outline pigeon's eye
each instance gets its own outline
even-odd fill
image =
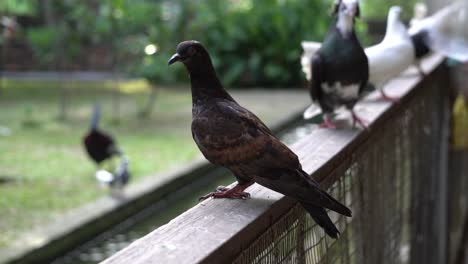
[[[193,56],[196,52],[196,49],[193,47],[189,47],[187,51],[187,55],[189,56]]]

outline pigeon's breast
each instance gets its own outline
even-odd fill
[[[344,85],[340,82],[335,82],[331,84],[327,83],[322,83],[321,87],[324,93],[330,96],[336,97],[337,99],[345,101],[358,99],[359,95],[360,84],[356,83],[357,84],[352,84]]]
[[[261,134],[257,128],[245,121],[242,117],[229,114],[224,111],[201,111],[192,122],[192,133],[194,140],[202,153],[209,161],[215,164],[225,166],[230,166],[249,163],[260,158],[271,143],[271,137]]]

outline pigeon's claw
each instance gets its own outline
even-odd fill
[[[228,187],[224,186],[219,186],[216,188],[216,192],[222,192],[227,191],[230,189]]]
[[[216,192],[212,192],[200,197],[198,201],[202,201],[211,197],[215,199],[223,198],[236,199],[241,199],[246,200],[244,199],[250,198],[250,193],[245,192],[241,191],[234,191],[234,187],[233,189],[229,189],[224,187],[223,189],[217,188]]]
[[[220,192],[216,192],[212,193],[211,197],[215,199],[220,198],[241,199],[246,200],[244,199],[250,198],[250,193],[244,192],[238,192],[227,190],[229,191]]]
[[[327,128],[336,129],[336,125],[331,122],[329,118],[325,115],[324,115],[323,119],[323,123],[318,126],[321,128]]]
[[[198,198],[198,199],[200,202],[205,200],[211,197],[212,197],[212,195],[216,192],[211,192],[209,193]]]
[[[353,120],[353,127],[355,127],[356,123],[357,123],[362,127],[367,130],[369,130],[368,126],[367,121],[361,118],[352,110],[351,111],[351,112]]]
[[[249,182],[249,183],[243,185],[239,185],[239,184],[232,188],[230,188],[223,186],[219,186],[217,187],[215,192],[212,192],[205,195],[199,198],[199,201],[202,201],[206,199],[211,197],[215,199],[222,198],[238,199],[242,199],[244,200],[248,198],[250,198],[250,194],[244,191],[246,188],[253,184],[253,182]]]

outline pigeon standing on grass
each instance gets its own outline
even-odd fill
[[[207,50],[198,41],[184,41],[177,46],[177,52],[168,60],[169,65],[179,61],[184,64],[190,74],[192,97],[192,134],[195,142],[207,160],[214,164],[225,167],[233,173],[237,180],[237,185],[232,188],[218,188],[216,192],[210,193],[200,198],[232,198],[245,199],[251,195],[243,191],[255,182],[270,189],[296,199],[329,236],[337,239],[339,232],[327,214],[326,208],[347,216],[351,216],[351,210],[320,189],[319,184],[302,170],[298,157],[285,145],[277,139],[260,119],[248,110],[239,105],[225,90],[217,77]]]
[[[389,11],[387,21],[387,26],[385,36],[383,40],[379,44],[366,48],[365,51],[369,61],[369,82],[378,88],[383,98],[390,101],[397,102],[398,98],[388,96],[383,89],[384,84],[405,70],[414,63],[415,57],[415,51],[410,37],[405,26],[400,20],[401,10],[400,6],[392,6]]]
[[[352,112],[353,123],[358,122],[362,127],[368,128],[363,120],[357,116],[353,109],[368,81],[369,73],[369,69],[368,60],[360,43],[356,36],[354,28],[355,18],[359,16],[359,5],[357,0],[337,0],[335,3],[334,13],[335,19],[322,45],[312,58],[311,66],[312,78],[310,85],[310,93],[313,101],[318,101],[324,115],[322,127],[335,128],[335,126],[330,120],[332,114],[335,108],[343,105]]]
[[[96,173],[96,178],[101,184],[110,186],[114,188],[120,188],[128,183],[130,176],[128,168],[129,163],[127,158],[117,145],[112,136],[99,129],[100,109],[100,105],[96,104],[94,108],[90,129],[83,139],[83,144],[89,156],[100,168]],[[104,164],[109,164],[112,166],[115,161],[114,158],[119,158],[117,167],[110,172],[102,168]]]

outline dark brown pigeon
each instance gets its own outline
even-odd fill
[[[201,198],[204,199],[209,197],[218,198],[238,198],[245,199],[250,195],[243,191],[255,182],[268,188],[298,200],[320,226],[324,228],[326,233],[333,238],[338,238],[339,232],[327,214],[324,208],[330,209],[346,216],[351,216],[351,210],[320,189],[319,184],[303,171],[297,156],[285,145],[276,138],[265,124],[255,115],[238,104],[224,89],[217,76],[208,53],[204,47],[197,41],[185,41],[178,44],[177,51],[168,62],[169,65],[181,60],[186,67],[190,74],[193,106],[192,111],[192,134],[196,143],[203,154],[211,163],[228,168],[236,177],[238,184],[231,189],[222,188]]]

